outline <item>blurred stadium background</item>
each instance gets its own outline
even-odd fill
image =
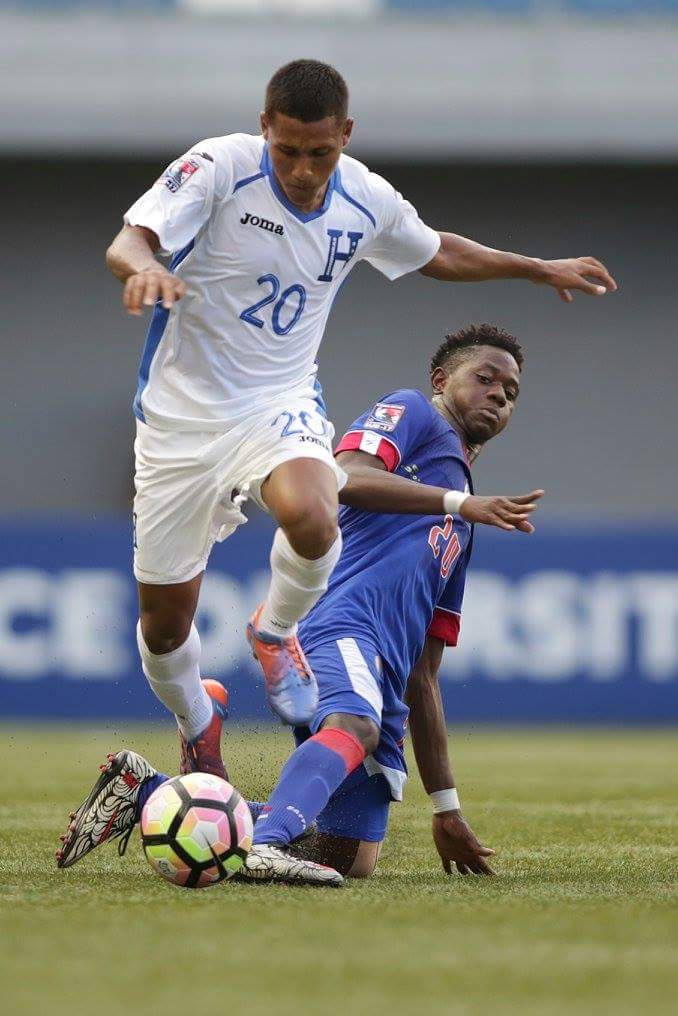
[[[399,385],[427,386],[427,359],[446,331],[479,319],[500,323],[521,337],[528,355],[520,406],[509,432],[481,457],[474,473],[481,493],[517,492],[541,485],[549,491],[534,538],[479,532],[459,649],[445,654],[445,698],[451,721],[678,722],[678,476],[674,432],[678,367],[674,249],[678,218],[678,5],[675,0],[85,0],[0,2],[0,173],[5,194],[1,389],[4,421],[0,537],[0,715],[74,718],[161,717],[137,668],[134,644],[135,594],[130,572],[131,400],[145,326],[123,315],[118,284],[105,271],[102,255],[125,210],[168,161],[200,138],[241,130],[255,131],[265,83],[275,68],[297,55],[327,59],[347,76],[358,125],[351,151],[388,176],[417,206],[427,221],[488,243],[548,257],[593,254],[605,261],[621,283],[617,296],[562,305],[551,292],[516,283],[447,287],[415,275],[393,285],[362,265],[337,302],[321,354],[321,375],[332,417],[342,428],[381,393]],[[228,681],[239,717],[264,715],[245,650],[243,624],[265,581],[270,525],[255,516],[234,539],[216,549],[205,586],[200,619],[208,672]]]

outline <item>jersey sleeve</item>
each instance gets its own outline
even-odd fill
[[[425,431],[431,426],[431,410],[428,402],[422,394],[416,390],[404,389],[386,395],[369,410],[357,419],[342,438],[335,450],[335,456],[343,451],[360,450],[381,458],[389,472],[395,471],[402,460],[407,459],[411,451],[420,444]]]
[[[391,184],[376,174],[370,174],[380,212],[374,237],[363,254],[364,259],[392,281],[410,272],[420,269],[434,257],[440,246],[440,235],[422,221],[413,205],[401,196]]]
[[[466,574],[470,553],[468,548],[451,575],[437,604],[427,634],[440,639],[448,646],[453,647],[457,645],[460,632],[462,606],[466,579]]]
[[[193,239],[210,216],[215,200],[226,198],[233,189],[234,177],[233,161],[226,147],[209,140],[199,143],[168,166],[155,184],[129,208],[124,217],[125,224],[142,226],[151,230],[158,236],[162,250],[167,253],[181,249]]]

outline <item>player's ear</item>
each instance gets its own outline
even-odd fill
[[[261,111],[259,116],[260,120],[260,126],[263,137],[267,140],[268,138],[269,121],[265,112]]]
[[[346,147],[351,137],[354,125],[354,118],[348,117],[345,122],[342,134],[342,147]]]
[[[439,366],[432,372],[430,378],[433,391],[436,394],[440,394],[443,390],[447,381],[448,373],[445,369]]]

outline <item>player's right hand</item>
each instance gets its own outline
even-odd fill
[[[186,284],[158,264],[158,268],[152,268],[133,274],[127,278],[123,292],[123,304],[128,313],[135,316],[141,315],[146,307],[153,307],[159,299],[164,309],[169,309],[186,293]]]
[[[536,490],[530,493],[518,496],[481,496],[471,495],[466,498],[461,506],[459,513],[463,518],[470,522],[495,526],[506,531],[517,530],[528,534],[534,532],[534,527],[529,520],[529,516],[535,509],[539,500],[544,494],[544,490]]]
[[[495,851],[482,845],[458,809],[447,812],[435,814],[432,821],[432,832],[435,845],[446,873],[451,875],[453,862],[461,875],[491,875],[495,874],[487,859],[494,855]]]

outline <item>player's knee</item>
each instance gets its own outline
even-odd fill
[[[163,655],[173,651],[181,646],[187,639],[191,628],[192,618],[182,612],[174,611],[141,611],[140,618],[141,630],[145,644],[151,653],[155,655]]]
[[[381,848],[381,843],[374,843],[365,841],[361,841],[358,850],[350,868],[347,873],[348,877],[358,879],[365,879],[370,877],[374,872],[376,868]]]
[[[293,549],[303,557],[313,559],[323,556],[336,540],[338,532],[337,502],[329,498],[304,495],[281,505],[277,513],[277,520],[284,531]]]
[[[347,874],[347,877],[354,879],[366,879],[373,875],[376,868],[376,860],[372,861],[366,859],[360,861],[356,859]]]
[[[349,733],[359,741],[367,755],[372,754],[378,746],[380,737],[380,729],[374,721],[365,716],[358,716],[350,714],[336,713],[329,715],[322,724],[323,727],[330,727],[340,729]]]

